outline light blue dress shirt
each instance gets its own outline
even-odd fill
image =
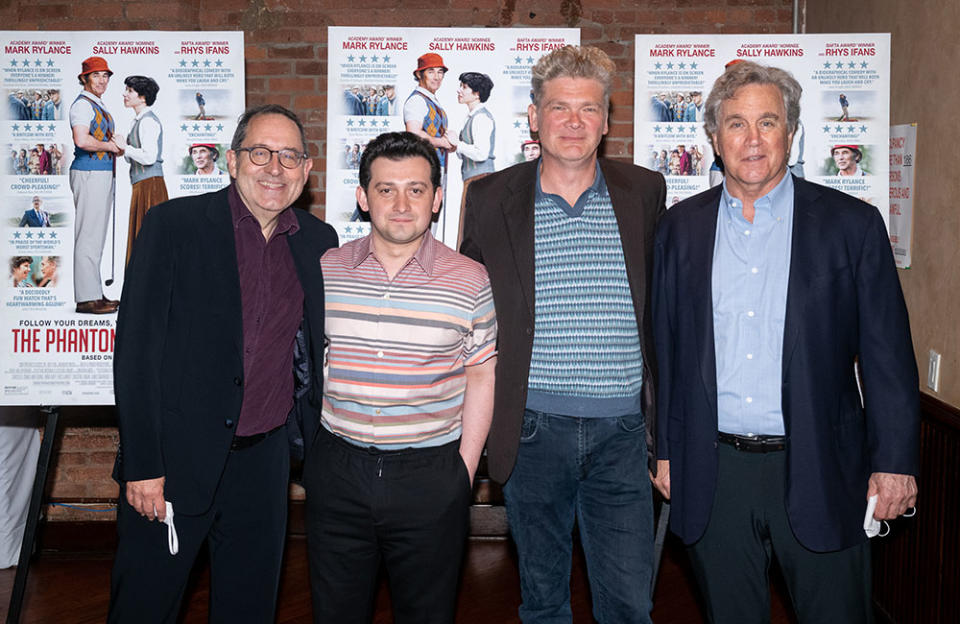
[[[742,215],[743,203],[729,194],[725,181],[720,201],[712,273],[712,297],[717,376],[718,410],[718,427],[721,432],[745,435],[784,435],[781,395],[783,337],[790,262],[794,203],[794,186],[791,175],[787,174],[774,189],[754,203],[755,213],[753,223],[748,222]]]

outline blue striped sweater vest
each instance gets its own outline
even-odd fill
[[[70,167],[74,170],[91,171],[114,171],[114,153],[104,151],[90,152],[75,146],[74,160]],[[87,100],[93,108],[94,114],[89,127],[89,132],[92,137],[100,141],[109,141],[113,136],[115,128],[112,116],[101,106],[95,101],[81,93],[74,102],[78,102],[82,98]]]
[[[491,173],[495,172],[494,159],[495,159],[494,150],[496,139],[496,132],[495,121],[491,113],[486,108],[482,108],[475,114],[469,116],[460,134],[460,141],[473,145],[475,141],[473,129],[473,123],[478,115],[483,115],[489,118],[494,128],[489,138],[490,142],[489,152],[486,159],[481,161],[475,161],[465,157],[462,160],[462,165],[461,170],[463,179],[467,180],[479,175]]]
[[[642,357],[634,307],[627,275],[618,225],[607,189],[598,167],[599,184],[587,190],[582,215],[571,218],[557,203],[561,198],[538,192],[535,204],[535,330],[529,377],[527,407],[537,411],[581,417],[607,417],[639,413],[642,376]]]
[[[131,184],[135,184],[145,179],[163,176],[162,163],[163,130],[159,119],[152,111],[148,111],[144,116],[136,120],[127,138],[127,143],[136,148],[142,148],[142,143],[140,137],[139,130],[140,124],[145,118],[150,117],[160,126],[160,133],[158,139],[158,147],[157,158],[155,162],[149,165],[143,165],[135,161],[130,162],[130,170]]]

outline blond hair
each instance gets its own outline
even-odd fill
[[[603,86],[604,108],[608,107],[613,76],[616,71],[616,66],[606,53],[596,47],[568,45],[557,49],[542,57],[532,69],[532,94],[534,104],[539,108],[545,83],[553,79],[562,77],[575,78],[583,78],[596,80]]]

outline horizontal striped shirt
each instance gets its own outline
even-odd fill
[[[327,343],[322,421],[327,429],[355,444],[386,449],[437,446],[459,438],[466,379],[465,366],[481,364],[496,354],[497,325],[489,278],[483,266],[436,241],[428,230],[418,251],[391,280],[373,252],[369,235],[327,252],[322,259],[326,307],[325,328]]]

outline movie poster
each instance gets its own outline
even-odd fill
[[[117,314],[129,246],[145,211],[130,204],[135,182],[139,193],[149,186],[151,198],[164,191],[169,198],[218,190],[229,183],[224,155],[237,121],[245,106],[242,32],[101,32],[1,31],[2,49],[0,86],[5,105],[0,116],[0,137],[6,148],[0,188],[3,198],[0,220],[3,260],[8,274],[0,294],[0,368],[3,378],[0,405],[113,404],[112,359]]]
[[[579,44],[579,29],[365,28],[331,27],[328,32],[328,82],[326,220],[337,229],[341,243],[369,234],[369,222],[364,219],[356,203],[359,161],[366,144],[381,133],[408,129],[428,135],[442,161],[445,201],[432,230],[436,237],[451,247],[457,247],[465,181],[539,156],[539,145],[530,134],[526,111],[531,101],[530,70],[542,55],[561,46]],[[464,90],[461,79],[475,87]]]
[[[800,123],[793,139],[788,165],[793,174],[853,195],[876,206],[889,224],[888,161],[890,64],[890,34],[832,34],[822,35],[780,34],[776,35],[635,35],[634,163],[663,173],[667,183],[667,207],[722,182],[723,175],[703,126],[703,108],[713,84],[729,64],[743,59],[789,71],[803,87]]]
[[[897,267],[905,269],[910,268],[912,263],[913,203],[914,203],[917,129],[917,124],[891,125],[889,145],[890,180],[889,184],[890,202],[890,218],[889,229],[890,239]]]

